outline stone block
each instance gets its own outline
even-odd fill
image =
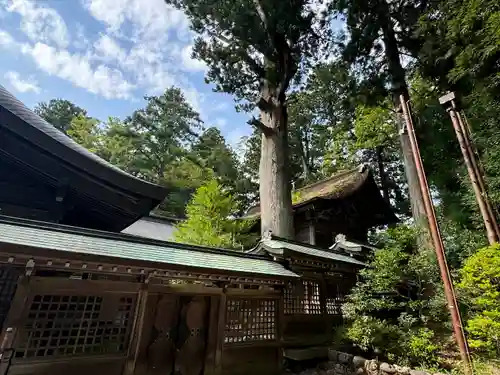
[[[361,368],[363,368],[365,364],[366,360],[366,359],[360,356],[354,356],[352,361],[354,369]]]
[[[384,375],[388,375],[395,374],[396,372],[396,368],[393,366],[385,362],[383,362],[379,364],[380,373]]]
[[[328,359],[331,361],[338,362],[338,356],[339,352],[336,352],[338,351],[332,349],[328,349]]]
[[[409,375],[430,375],[427,372],[418,370],[410,370]]]
[[[352,354],[345,353],[341,352],[338,352],[338,362],[343,364],[351,366],[352,365],[352,361],[354,357]]]

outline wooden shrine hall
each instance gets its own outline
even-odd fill
[[[0,375],[89,375],[210,375],[280,374],[285,356],[293,357],[293,350],[330,345],[335,328],[341,321],[341,302],[355,281],[358,270],[364,266],[362,252],[369,249],[362,243],[370,226],[387,224],[394,218],[388,207],[372,205],[370,213],[358,209],[356,218],[363,217],[354,242],[340,237],[321,247],[306,243],[286,240],[269,235],[261,239],[257,246],[246,253],[186,245],[119,233],[125,228],[150,212],[167,194],[164,188],[145,182],[118,169],[81,147],[35,114],[0,86],[0,200]],[[329,228],[324,240],[335,233],[351,235],[343,228]],[[350,204],[343,206],[341,201],[353,195],[335,197],[338,207],[357,207]],[[352,194],[371,184],[369,174]],[[372,185],[368,198],[380,204]],[[321,234],[324,223],[313,231]]]

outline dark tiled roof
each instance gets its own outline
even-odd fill
[[[2,86],[0,84],[0,125],[4,127],[47,152],[56,155],[66,162],[98,178],[134,192],[161,201],[167,193],[163,187],[144,181],[125,172],[89,151],[64,134],[28,108]],[[12,121],[14,117],[17,121]]]

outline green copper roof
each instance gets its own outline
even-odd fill
[[[43,249],[47,249],[83,255],[87,254],[163,264],[235,272],[259,276],[299,277],[294,273],[288,270],[278,263],[264,257],[224,250],[183,245],[174,243],[136,238],[129,235],[111,233],[18,219],[0,217],[0,243],[23,245]]]

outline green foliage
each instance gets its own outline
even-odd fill
[[[67,129],[67,134],[72,138],[78,143],[90,151],[96,153],[98,152],[100,147],[101,133],[99,127],[99,121],[95,119],[89,118],[82,114],[79,114],[71,120],[69,125]]]
[[[435,332],[427,328],[421,328],[409,337],[408,346],[409,352],[409,356],[412,358],[424,359],[424,363],[429,364],[433,364],[438,362],[437,353],[440,347],[436,344],[435,337]]]
[[[469,318],[467,323],[468,339],[470,347],[493,358],[497,358],[500,354],[500,245],[496,244],[479,250],[465,261],[464,265],[460,272],[461,279],[458,287],[469,307]]]
[[[445,304],[440,286],[439,275],[434,255],[431,251],[423,249],[417,250],[416,243],[417,229],[405,226],[399,226],[378,234],[379,241],[383,248],[375,253],[367,268],[360,271],[361,279],[352,290],[344,307],[344,314],[350,323],[346,336],[355,344],[365,351],[375,351],[390,360],[413,364],[431,364],[436,362],[439,345],[439,336],[435,329],[440,329],[439,335],[447,331],[447,325],[442,325],[447,319]]]
[[[449,0],[443,0],[435,3],[433,8],[421,20],[419,30],[425,42],[421,48],[419,54],[420,68],[426,76],[437,78],[444,85],[450,84],[468,94],[478,83],[497,93],[500,87],[498,64],[498,58],[500,54],[500,6],[496,0],[473,0],[469,1]],[[433,34],[432,38],[426,37]]]
[[[124,135],[130,138],[137,154],[134,167],[136,174],[146,179],[160,183],[166,178],[165,171],[167,166],[187,155],[185,145],[193,142],[197,137],[197,132],[201,127],[201,121],[198,114],[192,108],[179,88],[171,87],[166,89],[163,95],[159,96],[146,97],[147,104],[145,108],[137,110],[125,121],[126,131]]]
[[[278,2],[270,0],[260,1],[237,0],[228,2],[219,0],[167,0],[167,2],[184,11],[191,21],[193,30],[201,35],[196,39],[193,51],[194,56],[203,60],[208,64],[209,70],[206,77],[207,81],[214,83],[216,90],[233,94],[237,99],[249,101],[254,105],[262,88],[261,79],[268,81],[269,87],[284,93],[297,72],[304,68],[304,59],[318,53],[319,38],[318,31],[313,30],[311,26],[316,16],[308,9],[309,1],[301,0]]]
[[[186,209],[187,215],[187,219],[178,225],[175,234],[175,241],[191,244],[232,249],[242,249],[252,240],[244,232],[252,224],[246,220],[236,220],[230,215],[238,209],[238,204],[234,197],[224,191],[224,189],[217,181],[213,180],[197,189]]]
[[[35,106],[34,111],[36,113],[58,129],[64,132],[67,131],[73,118],[79,116],[87,117],[87,112],[70,101],[62,99],[53,99],[48,102],[41,102]]]

